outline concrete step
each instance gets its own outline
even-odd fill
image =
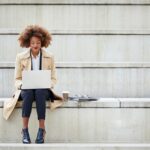
[[[107,5],[89,5],[91,4],[85,5],[75,5],[77,4],[69,5],[62,4],[58,5],[54,4],[55,5],[33,5],[35,4],[27,5],[20,4],[18,5],[1,4],[0,15],[0,19],[2,23],[0,24],[0,28],[22,28],[27,24],[40,24],[50,29],[55,30],[60,29],[58,30],[64,29],[73,30],[71,29],[88,30],[90,29],[95,30],[93,29],[99,30],[103,29],[108,30],[139,30],[143,29],[150,30],[149,25],[150,23],[148,19],[150,17],[149,14],[149,5],[143,5],[137,6],[136,4],[130,5],[120,5],[113,3],[115,4],[110,5],[106,4]],[[75,12],[78,11],[78,14]],[[6,19],[4,18],[9,18],[10,19]],[[18,20],[22,20],[23,21],[18,21]],[[7,11],[9,8],[9,12]],[[24,16],[23,20],[22,16]],[[92,18],[91,22],[91,19],[88,18]],[[68,14],[69,11],[69,16]],[[11,18],[10,16],[11,13]]]
[[[61,94],[62,90],[65,90],[70,91],[70,95],[81,94],[87,94],[91,96],[102,97],[150,97],[150,84],[149,80],[150,70],[150,64],[148,63],[83,63],[78,63],[59,64],[55,64],[58,65],[57,71],[58,83],[55,88],[55,91],[60,94]],[[14,69],[13,64],[7,64],[5,65],[1,63],[3,65],[0,69],[0,97],[11,97],[13,92],[12,93],[14,86]],[[67,80],[69,79],[74,79],[72,80]],[[75,66],[77,64],[76,68]]]
[[[149,46],[150,30],[127,30],[123,31],[119,30],[105,30],[99,30],[51,30],[53,39],[52,45],[48,46],[47,50],[55,55],[56,61],[66,62],[70,61],[79,62],[87,62],[85,61],[92,62],[96,61],[99,62],[149,62]],[[23,49],[19,47],[18,38],[18,34],[24,29],[16,30],[11,29],[6,30],[0,29],[0,60],[5,62],[8,61],[15,61],[15,57],[18,52],[22,52],[25,48]]]
[[[102,143],[54,143],[38,144],[31,144],[27,145],[19,143],[0,143],[0,150],[10,150],[8,149],[15,150],[78,150],[76,149],[83,150],[149,150],[150,148],[150,144],[148,143],[131,143],[133,144],[125,143],[108,143],[110,144]]]
[[[100,4],[98,5],[113,5],[111,4],[115,5],[115,4],[125,5],[129,4],[128,5],[132,4],[131,5],[137,4],[142,5],[150,4],[150,2],[147,0],[120,0],[122,1],[118,0],[99,0],[101,1],[95,0],[90,0],[86,1],[84,0],[64,0],[66,1],[59,0],[55,1],[57,0],[25,0],[27,1],[19,0],[20,1],[16,0],[1,0],[0,3],[0,5],[21,5],[26,4],[30,5],[28,4],[34,5],[32,4],[37,5],[37,4],[46,5],[64,5],[62,4],[67,5],[89,5],[91,4],[96,5]]]
[[[70,101],[66,102],[63,106],[51,112],[47,107],[46,120],[46,139],[45,139],[48,144],[50,142],[55,143],[59,142],[62,143],[75,142],[79,143],[96,142],[110,143],[114,142],[125,143],[149,143],[150,139],[150,120],[149,116],[150,112],[150,99],[134,99],[128,98],[124,99],[106,98],[102,98],[97,101],[89,102],[84,102]],[[5,121],[2,116],[3,106],[1,103],[0,112],[0,142],[2,143],[7,142],[16,142],[20,143],[22,138],[21,131],[22,127],[21,112],[21,108],[19,107],[15,109],[12,115],[9,120]],[[34,143],[38,128],[37,114],[36,113],[35,104],[34,104],[30,120],[29,129],[31,139]]]

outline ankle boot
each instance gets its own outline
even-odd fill
[[[44,139],[46,131],[45,133],[45,129],[39,128],[35,142],[35,143],[40,144],[40,143],[44,143]]]
[[[25,144],[30,144],[31,143],[30,136],[28,130],[28,128],[24,128],[26,129],[22,129],[22,135],[23,133],[22,142]]]

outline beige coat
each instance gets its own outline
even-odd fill
[[[15,86],[16,90],[13,97],[9,100],[4,103],[3,115],[6,120],[9,118],[18,102],[19,97],[21,92],[20,87],[22,84],[22,71],[25,70],[31,70],[31,65],[30,50],[28,50],[24,52],[18,54],[16,58],[15,71]],[[51,70],[51,77],[50,77],[52,82],[52,86],[53,88],[56,83],[56,77],[55,66],[54,59],[53,55],[49,53],[44,50],[42,50],[42,69],[45,70]],[[55,99],[54,102],[49,101],[50,107],[51,111],[52,110],[62,105],[63,103],[63,98],[60,96],[56,95],[52,89],[52,88],[50,89],[54,95]]]

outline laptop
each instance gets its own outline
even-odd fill
[[[22,84],[23,82],[21,89],[47,89],[51,87],[51,71],[49,70],[33,70],[29,71],[23,71],[22,74]]]

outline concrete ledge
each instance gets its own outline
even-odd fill
[[[125,148],[129,150],[135,148],[133,149],[143,150],[147,148],[150,148],[150,144],[148,143],[143,144],[141,143],[135,143],[131,144],[127,143],[112,143],[108,144],[104,143],[96,143],[92,144],[86,143],[58,143],[42,144],[39,145],[35,144],[31,144],[27,145],[18,143],[1,143],[0,145],[0,149],[2,148],[3,150],[11,148],[9,149],[13,150],[20,149],[20,150],[25,149],[27,150],[32,149],[38,149],[51,150],[51,149],[55,150],[59,149],[60,150],[74,150],[78,148],[78,149],[83,150],[87,149],[90,150],[120,150]]]
[[[127,107],[133,108],[131,107],[136,108],[150,108],[150,98],[130,98],[132,99],[126,98],[121,98],[120,100],[119,98],[120,103],[120,107],[123,108],[129,108]]]
[[[96,30],[90,29],[92,30],[72,30],[74,29],[68,30],[62,30],[64,29],[60,30],[59,29],[57,30],[49,30],[52,35],[150,35],[150,30],[148,29],[138,29],[140,30],[133,29],[135,30],[131,29],[130,31],[130,29],[115,30],[116,29],[112,30],[108,29]],[[18,34],[22,31],[21,27],[20,29],[10,28],[1,28],[0,31],[0,35],[20,35]]]
[[[101,108],[105,107],[103,108],[112,107],[110,108],[114,107],[112,108],[119,107],[120,105],[120,103],[118,99],[110,98],[102,98],[96,101],[90,101],[80,102],[72,100],[71,100],[64,102],[64,105],[60,107],[63,108]],[[2,109],[3,105],[3,102],[7,100],[9,98],[0,98],[0,106]],[[18,108],[22,107],[22,101],[19,101],[16,107]],[[33,102],[33,108],[37,107],[36,106],[35,102]],[[49,107],[49,103],[48,102],[46,103],[47,107]]]
[[[57,0],[37,0],[39,1],[35,0],[25,0],[27,1],[19,0],[20,1],[16,0],[11,0],[11,2],[8,0],[1,0],[0,3],[1,4],[11,4],[9,5],[18,4],[22,5],[25,4],[48,4],[46,5],[51,4],[69,4],[67,5],[74,4],[116,4],[114,5],[119,4],[123,4],[121,5],[128,4],[150,4],[150,2],[147,0],[120,0],[122,1],[118,0],[100,0],[102,1],[94,0],[78,0],[80,1],[72,0],[64,0],[66,1],[59,0],[55,1]]]
[[[150,98],[100,98],[96,101],[85,101],[87,100],[83,101],[77,101],[73,100],[65,101],[63,106],[59,107],[62,108],[150,108]],[[3,106],[3,102],[7,100],[9,98],[0,98],[0,108],[4,107]],[[17,108],[21,108],[22,106],[22,101],[20,101],[19,103],[18,101]],[[33,108],[37,107],[36,106],[35,101],[33,104]],[[47,107],[49,107],[49,103],[48,102],[46,103]]]
[[[95,102],[83,102],[69,101],[65,103],[62,107],[57,109],[54,111],[47,109],[46,112],[47,119],[46,120],[46,132],[47,130],[46,139],[46,143],[59,143],[57,142],[66,143],[70,142],[77,143],[117,143],[149,143],[150,139],[150,128],[149,130],[150,118],[149,120],[150,109],[145,107],[146,103],[150,103],[150,100],[145,101],[145,103],[141,105],[141,101],[135,102],[136,107],[134,109],[133,106],[127,108],[125,107],[119,107],[118,104],[120,103],[119,99],[115,99],[111,98],[110,99],[104,98],[96,102],[98,103],[95,108]],[[0,111],[0,143],[10,142],[21,143],[21,132],[22,126],[21,109],[19,108],[15,109],[8,121],[4,120],[3,115],[3,109],[1,106]],[[30,120],[29,130],[31,138],[33,144],[37,134],[38,126],[37,113],[35,108],[33,108]],[[97,105],[106,105],[104,106],[99,106]],[[109,105],[110,107],[106,106]]]
[[[135,63],[131,62],[56,62],[56,67],[59,68],[150,68],[150,62],[133,62]],[[15,63],[13,62],[0,62],[0,68],[13,68],[15,67]]]

